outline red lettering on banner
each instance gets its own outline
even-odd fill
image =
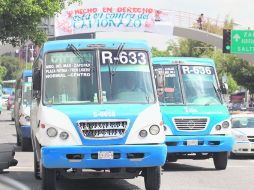
[[[68,17],[72,17],[73,13],[73,11],[68,11],[66,12],[68,16]]]
[[[82,15],[88,13],[95,13],[99,10],[96,8],[90,8],[86,9],[77,9],[75,10],[75,14],[81,14]]]
[[[150,14],[154,12],[154,9],[150,8],[146,8],[130,7],[118,7],[117,10],[117,12],[127,13],[125,12],[132,13],[143,13]]]
[[[111,7],[103,7],[103,10],[102,8],[103,13],[112,13],[113,12],[113,8]]]

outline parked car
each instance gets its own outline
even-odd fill
[[[9,168],[11,166],[16,166],[18,162],[15,158],[14,160],[15,151],[14,150],[14,146],[10,144],[4,143],[3,142],[1,138],[0,141],[0,172],[1,174],[3,170]]]
[[[13,104],[14,104],[15,96],[16,95],[11,95],[8,97],[7,104],[7,110],[10,110]]]
[[[232,115],[231,114],[232,122],[232,132],[235,137],[235,142],[234,147],[232,151],[232,155],[254,155],[254,113],[250,113],[236,113]]]

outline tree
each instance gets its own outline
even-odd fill
[[[0,66],[0,82],[2,82],[2,81],[5,76],[7,71],[5,67],[4,66]]]
[[[0,0],[0,41],[3,43],[9,43],[15,46],[19,45],[23,43],[28,40],[30,40],[36,44],[40,44],[47,40],[47,36],[39,27],[42,19],[54,16],[58,12],[64,8],[64,4],[65,0]],[[69,2],[73,2],[73,0]]]
[[[20,60],[14,57],[6,56],[2,56],[4,57],[0,57],[0,74],[1,72],[1,68],[2,66],[5,70],[5,75],[3,76],[3,80],[8,80],[17,79],[18,76],[22,71],[25,67],[25,63],[20,61]]]

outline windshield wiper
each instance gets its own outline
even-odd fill
[[[111,68],[110,62],[108,62],[107,66],[108,65],[110,84],[110,96],[112,99],[112,90],[113,76],[115,75],[117,68],[118,62],[119,64],[119,56],[120,54],[123,50],[125,43],[120,43],[119,47],[118,45],[117,54],[116,56],[118,59],[113,59],[113,64]]]
[[[82,56],[80,51],[78,50],[74,44],[68,44],[67,50],[68,49],[72,50],[73,53],[77,56],[81,58],[84,63],[85,61],[85,60],[84,56]]]
[[[80,58],[81,62],[82,64],[83,62],[83,64],[87,62],[84,56],[82,56],[81,52],[77,49],[75,45],[70,43],[69,45],[68,43],[67,49],[70,49],[76,56]],[[95,72],[95,67],[91,65],[93,65],[93,63],[91,63],[90,68],[91,80],[92,86],[94,82],[93,79],[93,72]]]
[[[221,97],[220,91],[215,87],[214,83],[212,83],[213,85],[213,87],[215,91],[216,95],[219,100],[221,104],[223,103]]]

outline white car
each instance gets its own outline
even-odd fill
[[[254,113],[241,113],[239,114],[231,115],[232,121],[232,132],[235,137],[235,142],[234,147],[232,151],[233,155],[245,155],[254,155]]]

